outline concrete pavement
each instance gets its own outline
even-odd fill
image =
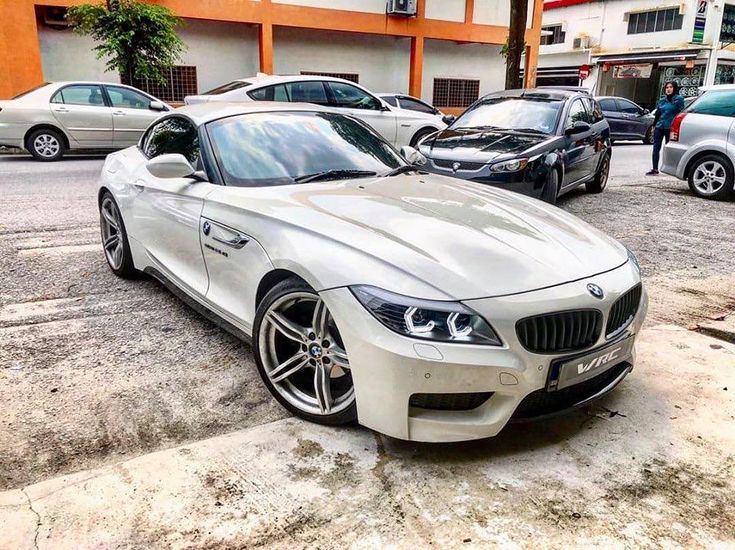
[[[511,426],[494,439],[458,445],[422,445],[387,439],[362,428],[333,429],[287,419],[0,493],[0,548],[244,548],[264,545],[284,548],[451,547],[601,547],[735,547],[735,345],[677,327],[659,326],[643,330],[637,367],[624,383],[595,407],[542,423]]]

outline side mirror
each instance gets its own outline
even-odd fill
[[[422,166],[427,163],[427,158],[420,152],[414,148],[410,146],[403,146],[400,151],[405,160],[411,165]]]
[[[166,106],[162,103],[158,101],[152,101],[149,105],[149,109],[155,111],[167,111]]]
[[[153,176],[166,179],[195,177],[195,169],[183,155],[177,153],[175,154],[166,154],[152,158],[146,163],[146,167]]]
[[[565,130],[565,135],[569,136],[572,135],[580,134],[591,131],[591,126],[589,123],[582,121],[575,121],[573,125]]]
[[[442,121],[449,126],[450,125],[457,119],[454,115],[448,114],[449,115],[445,115],[442,117]]]
[[[645,115],[646,115],[650,114],[650,110],[645,108],[642,110],[642,114]]]

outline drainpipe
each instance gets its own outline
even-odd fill
[[[709,18],[714,16],[714,19],[709,40],[711,47],[708,56],[704,81],[704,86],[713,85],[715,82],[715,78],[718,61],[720,42],[719,40],[724,12],[724,8],[722,0],[711,1]]]

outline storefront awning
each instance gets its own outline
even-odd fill
[[[701,50],[695,49],[689,50],[663,51],[634,53],[628,54],[605,54],[593,56],[592,62],[597,64],[608,63],[639,63],[669,61],[683,61],[697,58]]]

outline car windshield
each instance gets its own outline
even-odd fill
[[[339,114],[318,112],[270,112],[239,115],[211,122],[207,127],[214,151],[226,185],[253,187],[283,185],[319,180],[333,180],[379,174],[383,175],[406,163],[392,147],[360,121]]]
[[[536,98],[504,97],[491,97],[482,100],[469,109],[452,124],[451,129],[486,127],[524,131],[534,131],[546,133],[551,133],[555,130],[563,102],[558,100]]]
[[[248,81],[234,81],[229,83],[225,84],[214,89],[204,93],[203,95],[219,95],[235,90],[246,87],[251,85],[252,83]]]
[[[48,82],[44,82],[46,83],[41,84],[23,92],[11,98],[14,99],[12,100],[18,99],[27,95],[33,92],[49,85],[50,83]]]

